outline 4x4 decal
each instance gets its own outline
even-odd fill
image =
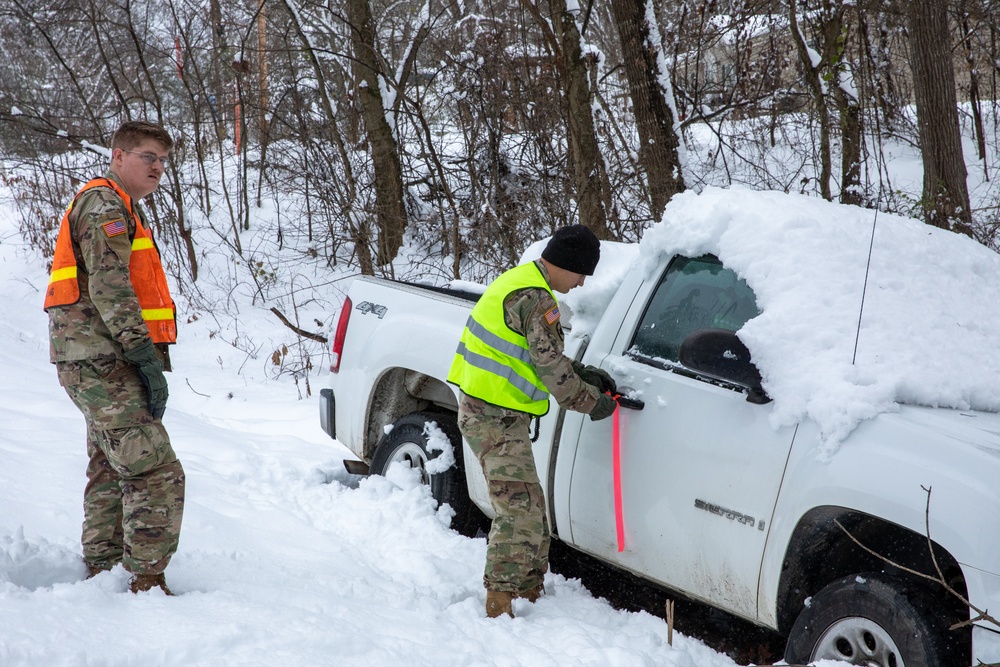
[[[379,320],[383,318],[387,311],[387,306],[381,305],[365,301],[360,303],[356,307],[362,314],[373,313],[378,315]]]

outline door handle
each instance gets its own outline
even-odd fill
[[[645,404],[642,400],[628,397],[620,393],[619,394],[615,398],[620,406],[624,408],[636,410],[642,410]],[[631,393],[631,389],[625,389],[626,392]],[[622,388],[618,389],[621,393]]]

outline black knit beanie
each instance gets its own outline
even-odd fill
[[[548,243],[542,253],[541,257],[561,269],[588,276],[592,276],[600,258],[600,242],[591,230],[579,224],[558,229]]]

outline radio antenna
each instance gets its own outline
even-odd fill
[[[854,351],[852,359],[852,366],[855,365],[864,306],[873,248],[874,238],[882,191],[880,186],[874,215],[868,256],[863,290],[861,304],[858,321]]]

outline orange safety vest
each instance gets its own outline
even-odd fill
[[[143,318],[149,329],[153,343],[176,343],[176,309],[169,292],[165,274],[150,232],[144,228],[139,218],[133,211],[130,196],[112,180],[105,178],[97,178],[88,182],[76,195],[63,216],[57,240],[50,279],[46,293],[44,308],[74,304],[80,299],[80,289],[77,274],[76,256],[73,251],[69,220],[69,216],[76,201],[85,191],[97,187],[111,188],[122,200],[132,216],[136,231],[132,242],[129,269],[131,282],[139,302]]]

